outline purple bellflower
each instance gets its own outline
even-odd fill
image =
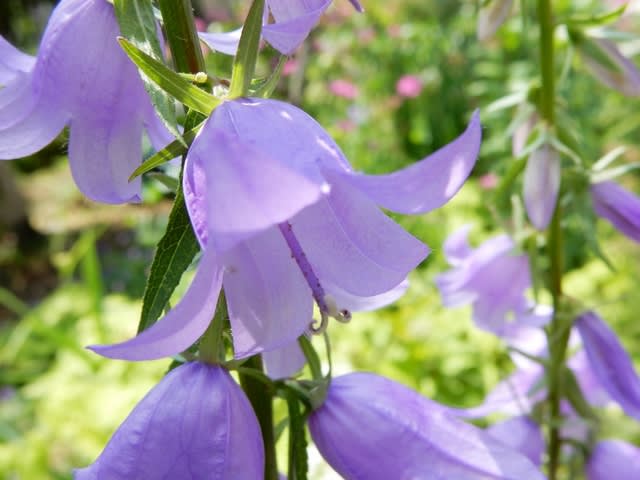
[[[539,230],[546,229],[553,215],[555,208],[560,188],[561,174],[561,164],[558,152],[548,144],[544,144],[532,152],[527,162],[523,182],[523,191],[526,210],[532,225]]]
[[[129,174],[140,164],[142,131],[145,126],[155,148],[161,148],[172,139],[156,114],[137,71],[116,42],[119,32],[113,5],[104,0],[62,0],[53,11],[40,45],[38,56],[34,59],[15,50],[4,39],[0,39],[0,82],[7,82],[0,92],[0,159],[13,159],[33,154],[54,140],[66,125],[70,126],[69,158],[72,174],[80,190],[91,199],[107,203],[119,203],[139,200],[140,180],[128,181]]]
[[[595,378],[612,399],[619,404],[626,414],[640,421],[640,379],[634,369],[632,361],[615,334],[595,312],[588,311],[579,316],[575,321],[575,325],[580,335],[586,355]]]
[[[309,417],[309,431],[321,454],[334,469],[347,480],[386,480],[391,478],[401,480],[438,480],[442,479],[477,480],[485,478],[523,480],[544,478],[538,469],[523,455],[494,438],[486,432],[451,416],[445,407],[421,396],[417,392],[383,377],[366,373],[354,373],[332,379],[326,399]]]
[[[92,465],[75,471],[74,480],[142,480],[168,478],[186,480],[224,480],[228,479],[251,480],[262,478],[264,467],[264,453],[260,427],[248,399],[226,370],[218,366],[201,363],[189,363],[180,366],[168,373],[161,382],[144,397],[114,434],[102,453]]]
[[[599,216],[607,220],[623,234],[636,242],[640,242],[640,198],[633,194],[616,183],[612,181],[605,181],[591,184],[591,196],[595,213]]]
[[[536,466],[540,467],[542,463],[542,458],[545,447],[545,444],[541,429],[533,420],[526,416],[518,416],[493,424],[487,429],[487,433],[503,443],[508,447],[513,448],[527,456]]]
[[[538,326],[548,322],[549,314],[538,309],[526,298],[525,291],[532,285],[528,258],[525,254],[517,255],[513,254],[515,244],[507,235],[500,235],[488,240],[475,250],[470,247],[467,237],[470,227],[466,226],[451,235],[444,244],[444,253],[452,269],[437,276],[435,280],[445,306],[450,307],[460,306],[469,303],[473,303],[473,319],[479,327],[502,337],[509,337],[510,323],[516,323]],[[509,315],[513,316],[513,322],[509,322]]]
[[[608,87],[614,89],[627,96],[632,97],[640,96],[640,71],[632,60],[628,58],[623,54],[615,43],[607,39],[601,38],[593,38],[583,37],[578,43],[578,51],[581,55],[586,67],[597,80]],[[583,48],[585,44],[590,44],[590,48]]]
[[[306,38],[318,22],[333,0],[265,0],[265,19],[262,31],[263,38],[283,55],[291,55]],[[215,51],[230,55],[236,55],[242,28],[230,32],[222,33],[199,33],[199,38]],[[350,0],[355,9],[360,12],[364,11],[358,0]],[[273,18],[274,22],[268,24],[269,12]]]
[[[145,360],[178,354],[198,339],[212,318],[220,289],[224,286],[233,335],[235,355],[239,358],[288,346],[310,328],[315,300],[324,325],[330,317],[347,321],[351,311],[370,309],[391,302],[405,291],[407,274],[427,256],[429,249],[381,212],[379,206],[401,213],[424,213],[443,205],[459,190],[474,165],[480,147],[481,131],[478,114],[474,115],[466,131],[456,140],[419,162],[392,174],[371,176],[355,172],[333,140],[310,116],[294,106],[276,100],[240,99],[225,102],[215,110],[194,141],[186,159],[183,187],[191,222],[204,251],[196,276],[183,299],[161,320],[136,337],[119,345],[91,347],[103,356],[133,360]]]
[[[598,442],[592,452],[586,466],[586,476],[587,480],[627,480],[640,478],[640,448],[620,440],[610,439]]]

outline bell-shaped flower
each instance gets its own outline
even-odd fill
[[[385,215],[378,206],[402,213],[425,213],[444,204],[459,190],[474,165],[480,145],[481,129],[477,113],[462,136],[425,159],[400,171],[385,175],[371,176],[354,172],[337,145],[313,119],[294,106],[276,100],[240,99],[225,102],[215,110],[194,141],[186,159],[183,187],[191,222],[204,251],[195,279],[181,302],[152,327],[124,344],[94,348],[104,356],[134,360],[157,358],[177,354],[191,345],[204,331],[212,317],[220,288],[224,286],[237,358],[288,346],[310,328],[314,300],[325,324],[329,317],[347,321],[351,311],[374,308],[397,298],[406,289],[406,275],[428,255],[428,248]]]
[[[587,463],[585,471],[587,480],[627,480],[640,478],[640,448],[621,440],[613,439],[599,441],[592,451]]]
[[[199,363],[189,363],[180,366],[168,373],[161,382],[144,397],[114,434],[101,454],[91,466],[75,471],[74,480],[134,480],[165,479],[198,480],[255,479],[262,478],[264,470],[264,451],[260,427],[248,399],[226,370],[218,366]]]
[[[544,144],[532,152],[527,162],[524,174],[523,186],[525,206],[529,219],[534,227],[539,230],[546,229],[553,215],[555,208],[560,188],[561,174],[561,166],[559,154],[550,144]]]
[[[513,0],[490,0],[482,4],[479,11],[477,25],[477,34],[478,40],[483,41],[490,39],[507,18],[513,6]]]
[[[91,199],[108,203],[120,203],[139,199],[140,179],[128,182],[128,177],[141,161],[141,137],[145,126],[155,147],[163,147],[171,138],[155,113],[136,68],[128,59],[117,43],[119,31],[112,4],[105,0],[62,0],[53,11],[44,33],[36,60],[17,53],[2,39],[0,51],[7,65],[0,66],[0,75],[9,80],[0,91],[0,159],[13,159],[33,154],[54,140],[65,126],[69,126],[69,158],[72,174],[80,190]],[[13,77],[7,75],[8,70],[13,70]]]
[[[640,96],[640,71],[633,61],[625,56],[614,42],[605,38],[593,38],[573,29],[569,29],[569,35],[572,41],[590,73],[600,82],[610,88],[614,89],[627,96],[634,97]]]
[[[595,213],[599,216],[607,220],[617,229],[623,234],[635,241],[640,243],[640,198],[633,194],[616,183],[612,181],[604,181],[591,185],[591,196]]]
[[[493,424],[487,429],[487,433],[507,446],[516,449],[532,461],[534,465],[540,467],[542,463],[542,458],[545,447],[545,443],[540,426],[527,416],[518,416]]]
[[[470,226],[466,226],[449,236],[443,247],[446,258],[454,268],[437,276],[435,280],[445,306],[452,307],[473,303],[473,319],[479,327],[500,336],[505,337],[509,335],[509,316],[516,322],[532,325],[540,325],[546,323],[549,317],[548,313],[539,313],[525,296],[525,292],[531,285],[531,279],[528,256],[523,254],[518,255],[514,254],[515,246],[512,240],[506,235],[500,235],[486,241],[475,250],[470,247],[467,238]]]
[[[615,334],[595,312],[588,311],[579,316],[575,321],[575,325],[580,335],[587,358],[594,376],[603,388],[615,402],[619,404],[626,414],[640,420],[640,379],[635,371],[632,361]]]
[[[402,385],[380,376],[366,373],[354,373],[332,379],[325,402],[309,416],[309,430],[318,450],[331,466],[344,478],[350,480],[364,479],[368,480],[451,479],[467,480],[488,478],[499,479],[544,479],[543,475],[525,456],[494,438],[485,431],[455,418],[447,412],[447,408],[428,399]]]
[[[267,42],[284,55],[291,55],[306,38],[318,22],[333,0],[266,0],[264,22],[262,29],[262,36]],[[214,33],[200,32],[199,36],[210,48],[225,54],[236,55],[242,29],[224,33]],[[363,9],[357,0],[349,0],[356,10],[362,13]],[[274,21],[269,23],[269,13]]]

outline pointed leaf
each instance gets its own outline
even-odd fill
[[[220,103],[219,99],[205,92],[175,72],[145,53],[123,37],[118,40],[124,51],[139,68],[154,82],[161,88],[171,95],[177,100],[188,107],[204,114],[208,116]]]
[[[176,140],[172,142],[164,148],[147,159],[133,172],[129,178],[130,181],[143,174],[181,155],[185,154],[188,148],[201,128],[204,122],[202,122],[192,129],[186,132],[182,137],[184,143],[179,140]]]
[[[241,34],[238,51],[234,60],[231,83],[228,95],[232,98],[246,95],[249,89],[255,68],[261,35],[263,18],[264,0],[254,0],[250,9]]]
[[[166,232],[159,242],[153,262],[144,295],[141,316],[137,332],[143,331],[157,321],[167,304],[183,273],[191,263],[195,255],[199,250],[199,245],[192,228],[181,188],[177,193],[173,208],[170,214]]]

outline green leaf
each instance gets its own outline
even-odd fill
[[[162,48],[158,39],[157,25],[151,0],[114,0],[115,11],[122,35],[138,48],[160,62],[163,60]],[[141,71],[143,83],[160,118],[171,133],[177,138],[181,137],[176,121],[174,100],[167,93],[160,88],[145,74]]]
[[[232,72],[232,77],[229,92],[229,97],[234,98],[247,95],[255,70],[262,28],[264,4],[264,0],[254,0],[250,9],[241,34],[237,53],[235,57]]]
[[[289,391],[286,396],[289,418],[289,449],[288,480],[306,480],[308,472],[307,442],[306,438],[304,414],[301,411],[301,405],[297,397]]]
[[[564,394],[574,409],[582,418],[591,420],[592,421],[597,421],[598,417],[587,401],[585,400],[584,395],[574,374],[569,368],[565,367],[562,370]]]
[[[126,39],[119,37],[118,40],[124,51],[141,70],[154,82],[161,88],[187,107],[195,110],[207,116],[220,104],[220,100],[212,95],[208,94],[179,75],[138,48]]]
[[[627,4],[624,4],[612,11],[591,15],[573,16],[559,23],[565,23],[569,26],[592,27],[602,26],[614,22],[620,18],[625,11]]]
[[[636,162],[627,164],[597,172],[591,174],[591,180],[595,183],[611,180],[635,170],[640,169],[640,162]]]
[[[199,125],[185,133],[182,137],[184,143],[179,140],[174,141],[158,152],[154,154],[146,160],[130,175],[129,180],[130,181],[143,174],[187,152],[188,146],[190,146],[204,123],[200,123]]]
[[[163,311],[178,283],[184,271],[188,268],[199,249],[199,245],[192,228],[181,189],[179,189],[169,218],[166,232],[158,244],[144,295],[141,316],[138,328],[139,332],[149,327],[162,315]]]

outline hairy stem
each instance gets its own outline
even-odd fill
[[[275,448],[275,440],[273,424],[272,394],[269,390],[269,387],[261,381],[246,374],[239,373],[241,385],[252,405],[260,424],[265,451],[265,467],[264,480],[278,480],[278,475]],[[262,372],[263,370],[262,360],[260,355],[255,355],[245,362],[244,367],[253,369]]]
[[[167,39],[177,71],[184,73],[197,73],[205,70],[205,64],[195,26],[191,0],[159,0],[159,6],[163,17],[165,30],[167,35]]]
[[[548,232],[547,242],[550,265],[549,287],[553,298],[554,317],[547,331],[550,359],[549,365],[547,369],[549,417],[548,460],[548,480],[557,480],[561,444],[560,433],[561,416],[560,405],[562,394],[561,376],[564,365],[570,329],[563,324],[561,307],[563,266],[563,245],[561,223],[562,212],[558,203],[555,210]],[[540,105],[540,113],[547,126],[552,129],[555,122],[555,83],[554,60],[554,24],[551,0],[538,0],[537,5],[538,20],[540,27],[540,43],[539,58],[542,83]]]

